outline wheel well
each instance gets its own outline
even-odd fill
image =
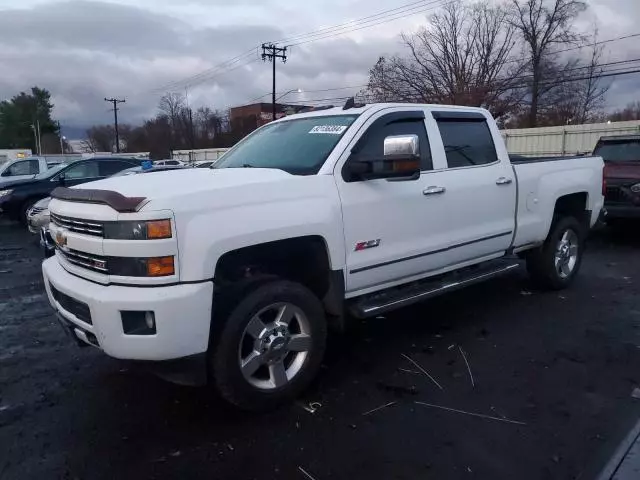
[[[587,192],[580,192],[563,196],[557,199],[554,211],[554,217],[558,217],[573,216],[582,222],[589,221],[589,217],[587,208],[588,204],[588,196]]]
[[[321,236],[306,236],[275,241],[243,248],[226,253],[219,260],[216,266],[214,281],[221,286],[261,275],[276,275],[303,284],[321,299],[326,295],[329,290],[331,281],[331,269],[325,241]]]

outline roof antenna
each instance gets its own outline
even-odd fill
[[[348,110],[355,107],[355,101],[354,97],[350,97],[346,102],[343,108],[343,110]]]

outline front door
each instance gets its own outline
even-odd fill
[[[380,112],[366,122],[363,135],[355,142],[351,151],[354,155],[377,158],[382,158],[384,154],[384,139],[390,136],[403,135],[414,135],[418,137],[422,171],[419,178],[405,179],[383,179],[350,181],[343,173],[345,169],[339,162],[335,174],[342,205],[347,267],[346,287],[348,294],[365,290],[374,290],[387,283],[408,278],[430,268],[437,263],[437,256],[411,258],[424,252],[429,247],[425,237],[430,228],[430,220],[427,215],[427,202],[423,192],[424,174],[432,170],[431,152],[423,111],[406,108],[387,113]]]

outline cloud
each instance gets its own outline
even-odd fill
[[[51,90],[55,106],[55,116],[65,125],[85,126],[109,122],[113,119],[104,97],[127,98],[119,114],[123,122],[138,123],[154,114],[161,94],[167,90],[184,91],[184,84],[175,81],[207,71],[197,79],[204,81],[189,88],[190,101],[195,108],[203,104],[217,109],[242,104],[269,92],[271,87],[271,66],[260,61],[258,46],[263,42],[285,38],[328,26],[342,23],[396,7],[385,0],[326,0],[319,4],[302,5],[286,0],[242,0],[231,3],[221,0],[106,0],[102,1],[0,0],[0,99],[8,98],[35,85]],[[305,91],[301,94],[293,93],[285,97],[289,102],[346,96],[357,92],[359,88],[322,92],[313,91],[366,84],[369,70],[380,55],[402,51],[398,36],[401,31],[412,31],[431,11],[419,11],[417,15],[337,37],[293,47],[287,64],[277,64],[277,90],[283,92],[299,88]],[[635,0],[621,0],[614,10],[607,0],[591,0],[592,10],[580,22],[585,29],[596,19],[601,26],[600,37],[608,38],[635,31],[634,19],[640,17],[640,4]],[[611,103],[622,103],[637,86],[640,75],[616,80],[610,94]],[[640,57],[639,42],[630,40],[610,45],[607,55],[615,59]],[[247,53],[235,62],[215,67],[242,52]]]

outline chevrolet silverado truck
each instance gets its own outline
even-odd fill
[[[594,150],[594,154],[602,157],[605,163],[605,200],[604,207],[606,211],[605,219],[608,224],[617,226],[630,221],[640,221],[640,135],[628,135],[624,136],[601,137]]]
[[[496,123],[486,109],[449,106],[393,104],[357,105],[351,102],[344,106],[285,117],[258,129],[236,145],[211,169],[196,169],[107,179],[71,188],[56,188],[50,206],[51,234],[57,245],[56,254],[42,263],[47,296],[64,328],[79,342],[94,346],[113,358],[151,363],[174,381],[187,381],[182,372],[195,372],[189,382],[210,382],[224,399],[241,408],[255,410],[270,408],[293,399],[311,382],[322,364],[328,329],[342,327],[348,319],[370,317],[512,271],[525,259],[532,278],[542,286],[557,290],[568,286],[579,271],[588,231],[596,221],[603,204],[603,160],[597,157],[510,160]]]

